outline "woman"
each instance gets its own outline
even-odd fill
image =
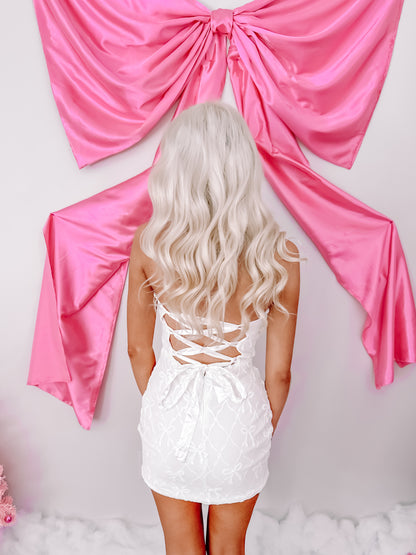
[[[288,396],[299,293],[299,254],[295,245],[288,241],[261,200],[262,169],[255,143],[243,118],[235,109],[221,102],[208,102],[188,108],[171,122],[161,142],[161,155],[149,175],[149,193],[154,207],[151,219],[137,229],[131,250],[128,299],[128,351],[137,385],[143,395],[139,426],[142,443],[142,477],[152,491],[163,527],[167,554],[244,554],[246,531],[257,499],[267,480],[271,439]],[[267,327],[265,382],[252,362],[257,336]],[[157,364],[152,346],[156,315],[160,319],[162,330],[162,348]],[[207,534],[205,543],[201,503],[208,504]]]

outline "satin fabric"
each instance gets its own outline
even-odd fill
[[[329,4],[316,0],[256,0],[234,10],[209,10],[195,0],[179,0],[170,3],[160,0],[132,0],[111,5],[97,0],[33,0],[54,96],[72,149],[80,168],[116,153],[139,141],[177,101],[175,115],[192,104],[221,97],[228,67],[238,108],[248,123],[262,157],[265,175],[275,192],[315,244],[341,284],[368,312],[361,339],[373,362],[376,388],[394,381],[394,360],[400,367],[416,361],[416,311],[405,258],[394,222],[314,173],[298,145],[297,138],[318,156],[349,169],[356,157],[387,74],[404,0],[334,0]],[[28,381],[73,406],[81,426],[89,430],[107,361],[128,264],[130,247],[136,226],[150,218],[151,206],[146,187],[148,171],[77,204],[51,214],[44,229],[47,252]]]

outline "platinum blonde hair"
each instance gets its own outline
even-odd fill
[[[285,235],[262,201],[261,186],[263,175],[260,158],[254,140],[244,119],[236,109],[220,101],[214,101],[195,105],[181,112],[169,125],[161,141],[160,156],[150,173],[148,189],[153,206],[153,213],[141,236],[142,251],[155,262],[158,270],[156,280],[162,288],[160,294],[170,299],[167,308],[178,316],[178,320],[198,333],[205,333],[197,307],[204,306],[207,328],[218,337],[224,338],[221,323],[224,319],[226,304],[236,289],[239,277],[239,266],[244,263],[253,283],[240,302],[242,337],[248,329],[250,317],[247,309],[252,305],[259,319],[267,318],[267,308],[273,303],[288,316],[288,310],[279,302],[279,295],[287,284],[288,272],[275,258],[276,253],[284,260],[299,262],[299,255],[288,250]]]

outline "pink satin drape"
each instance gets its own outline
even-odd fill
[[[54,96],[72,149],[80,168],[123,150],[140,140],[178,100],[177,113],[192,104],[221,97],[228,66],[237,105],[250,127],[263,160],[266,177],[278,196],[310,237],[342,285],[362,304],[367,314],[362,340],[373,361],[376,388],[393,382],[395,360],[400,367],[416,361],[416,311],[405,258],[394,222],[315,174],[298,145],[297,138],[320,157],[344,167],[352,167],[385,80],[404,0],[395,0],[256,0],[234,10],[209,10],[195,0],[134,0],[112,3],[95,0],[34,0],[36,13]],[[146,172],[81,202],[51,214],[44,229],[47,252],[28,381],[72,406],[82,427],[90,428],[105,369],[127,269],[134,230],[151,215]]]

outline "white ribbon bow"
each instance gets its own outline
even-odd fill
[[[182,398],[186,391],[189,391],[191,399],[184,422],[179,440],[175,450],[176,457],[181,461],[185,461],[192,439],[199,414],[205,381],[207,380],[212,384],[219,403],[228,398],[237,404],[247,397],[247,391],[238,377],[226,367],[215,363],[205,364],[197,362],[195,363],[183,364],[177,373],[167,385],[162,394],[160,402],[164,408],[171,408]]]

